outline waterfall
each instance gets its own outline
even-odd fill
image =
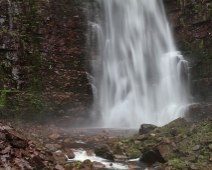
[[[92,38],[95,45],[92,55],[93,70],[95,93],[93,113],[92,115],[94,119],[98,119],[100,125],[106,127],[137,127],[143,123],[151,123],[157,125],[163,125],[179,117],[183,116],[183,111],[188,103],[188,64],[184,59],[180,52],[177,51],[172,36],[167,20],[163,5],[162,0],[99,0],[96,21],[92,23],[93,33]]]

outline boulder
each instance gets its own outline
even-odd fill
[[[125,161],[129,159],[128,157],[124,155],[120,155],[114,154],[113,157],[114,161],[120,162],[121,161]]]
[[[157,126],[150,124],[142,124],[140,127],[139,131],[139,135],[142,135],[147,133],[157,128]]]
[[[66,155],[67,155],[69,159],[71,159],[75,158],[75,154],[74,153],[71,149],[67,148],[65,148]]]
[[[99,170],[105,168],[105,165],[99,162],[94,161],[93,163],[92,161],[92,168],[95,169]]]
[[[98,147],[94,149],[94,152],[96,155],[105,159],[113,160],[113,153],[110,149],[109,146],[105,145]]]

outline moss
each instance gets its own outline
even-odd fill
[[[180,0],[180,4],[181,8],[182,9],[184,5],[184,0]]]
[[[204,41],[202,39],[199,44],[199,49],[203,49],[203,47]]]
[[[184,160],[182,160],[178,158],[174,158],[174,159],[169,160],[168,164],[171,164],[172,165],[172,169],[177,169],[175,168],[180,169],[185,168],[187,166]]]
[[[16,90],[9,90],[3,89],[5,90],[0,90],[0,109],[1,109],[6,106],[6,97],[7,93],[18,92],[20,91]]]
[[[82,162],[78,161],[76,163],[75,161],[75,165],[78,169],[82,164]]]
[[[130,156],[129,154],[130,158],[130,159],[134,159],[139,158],[141,154],[140,150],[138,150],[138,149],[134,147],[130,147],[129,152]]]
[[[124,139],[119,142],[123,143],[130,143],[130,140],[132,139],[128,138],[126,139]]]

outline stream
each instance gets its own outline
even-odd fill
[[[122,170],[127,169],[144,170],[146,169],[146,165],[138,160],[140,158],[122,161],[113,161],[104,159],[95,155],[94,152],[94,148],[103,145],[107,143],[107,141],[113,140],[116,139],[123,139],[127,137],[129,137],[137,133],[139,131],[136,129],[114,129],[94,128],[78,128],[74,129],[71,129],[67,131],[71,133],[71,137],[76,141],[66,146],[68,147],[73,151],[75,155],[75,159],[68,159],[68,162],[78,162],[78,161],[82,162],[88,159],[93,162],[95,161],[104,164],[105,166],[104,168],[100,168],[105,170],[110,169]],[[59,142],[61,142],[70,135],[64,134]],[[56,151],[59,152],[61,151]]]

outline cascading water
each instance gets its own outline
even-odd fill
[[[92,61],[98,63],[98,66],[94,67],[95,87],[95,93],[96,97],[94,102],[95,106],[93,110],[93,118],[99,117],[101,126],[108,127],[137,127],[142,123],[150,123],[158,125],[162,125],[169,122],[174,119],[182,116],[184,107],[188,102],[188,90],[186,85],[188,78],[188,70],[187,63],[179,52],[177,52],[171,34],[163,7],[162,0],[99,0],[100,9],[99,17],[96,23],[92,24],[94,36],[93,40],[98,39],[97,56]]]

